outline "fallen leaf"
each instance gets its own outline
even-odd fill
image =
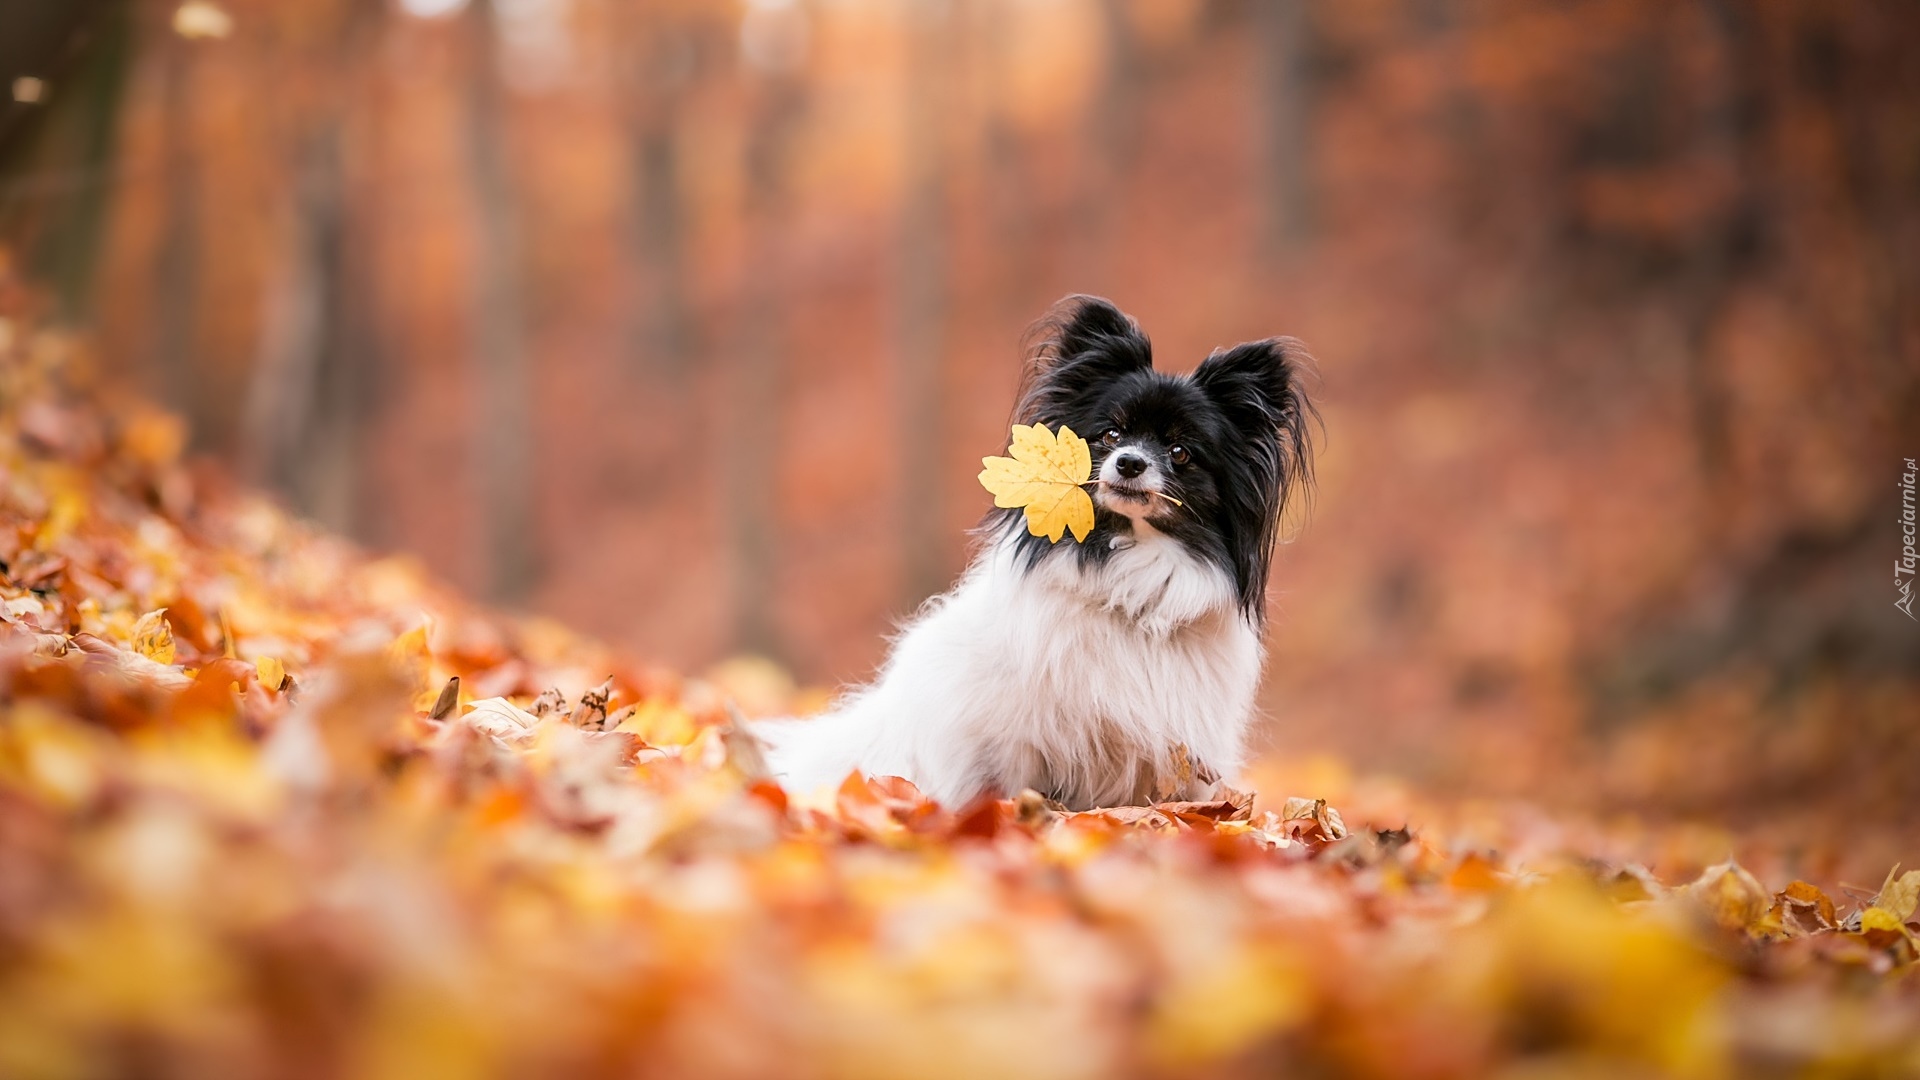
[[[180,456],[187,442],[187,426],[175,415],[147,406],[136,406],[118,433],[120,448],[129,458],[149,468],[160,468],[174,463]]]
[[[1903,923],[1913,918],[1916,908],[1920,906],[1920,868],[1898,875],[1899,867],[1897,863],[1889,872],[1872,905],[1892,913]]]
[[[9,574],[17,585],[30,588],[38,588],[66,571],[69,561],[63,556],[36,551],[16,559]]]
[[[1284,801],[1279,817],[1293,838],[1311,842],[1328,843],[1344,839],[1348,833],[1340,814],[1328,804],[1328,800],[1291,797]]]
[[[1833,929],[1839,924],[1835,906],[1830,898],[1819,888],[1806,882],[1797,880],[1775,895],[1772,914],[1779,920],[1784,930],[1791,933],[1808,934]]]
[[[1119,825],[1155,829],[1174,829],[1179,827],[1178,821],[1171,815],[1177,811],[1166,810],[1164,805],[1150,806],[1125,806],[1101,808],[1072,814],[1073,820],[1092,820],[1108,822]]]
[[[1060,820],[1063,815],[1062,808],[1033,789],[1024,789],[1014,798],[1014,819],[1017,823],[1030,829],[1038,830]]]
[[[1153,1058],[1164,1065],[1196,1065],[1227,1057],[1261,1038],[1267,1038],[1305,1018],[1312,1001],[1302,973],[1273,950],[1255,947],[1216,954],[1199,963],[1185,962],[1146,1020],[1146,1040]]]
[[[582,694],[578,704],[568,715],[569,722],[582,729],[597,731],[606,727],[607,711],[614,682],[610,677],[599,686]]]
[[[68,643],[86,656],[90,665],[102,670],[111,670],[138,681],[164,689],[183,689],[192,684],[193,679],[179,669],[158,663],[138,653],[118,647],[91,634],[73,634]]]
[[[1917,949],[1914,937],[1897,913],[1874,905],[1861,912],[1858,937],[1870,947],[1876,949],[1895,949],[1902,953],[1903,962],[1911,962]]]
[[[541,718],[514,705],[506,699],[497,697],[474,701],[463,718],[477,730],[497,738],[512,740],[531,739],[540,724]]]
[[[434,720],[443,720],[452,715],[458,707],[460,691],[460,679],[458,675],[449,678],[429,712],[428,718]]]
[[[1663,894],[1665,890],[1658,880],[1644,867],[1637,864],[1630,864],[1621,868],[1610,878],[1603,881],[1602,886],[1604,893],[1617,902],[1630,903],[1652,900]]]
[[[158,664],[171,665],[175,662],[176,648],[171,629],[165,617],[166,609],[160,608],[142,615],[133,626],[132,643],[136,652]]]
[[[1708,868],[1683,891],[1693,899],[1722,927],[1731,930],[1748,931],[1769,911],[1769,896],[1753,875],[1734,862],[1728,861]]]
[[[386,655],[401,675],[417,693],[426,691],[432,663],[429,625],[423,623],[395,638],[387,647]],[[227,622],[225,608],[220,611],[222,631],[228,650],[232,649],[233,636]]]
[[[751,729],[738,709],[729,707],[727,723],[720,732],[726,751],[726,760],[741,776],[751,782],[763,781],[771,777],[771,771],[766,760],[764,742]]]
[[[1492,892],[1501,889],[1504,883],[1494,863],[1479,853],[1467,853],[1447,876],[1447,883],[1450,888],[1466,892]]]
[[[529,706],[529,711],[537,717],[543,717],[551,714],[563,718],[569,714],[564,696],[557,687],[550,687],[540,693]]]
[[[1252,801],[1251,796],[1232,793],[1236,797],[1205,801],[1166,801],[1154,803],[1154,808],[1169,814],[1198,816],[1218,821],[1237,821],[1250,819]]]

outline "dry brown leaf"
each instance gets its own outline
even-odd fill
[[[453,676],[446,683],[428,714],[428,718],[434,720],[444,720],[453,714],[458,707],[460,690],[460,676]]]
[[[166,619],[166,607],[145,613],[135,622],[132,633],[132,646],[137,653],[160,665],[171,665],[175,662],[176,648],[171,628]]]
[[[725,747],[727,763],[748,781],[759,781],[771,778],[771,771],[766,760],[764,743],[752,730],[738,709],[728,706],[729,721],[720,732]]]
[[[575,726],[584,730],[597,731],[606,727],[607,710],[613,687],[613,679],[610,677],[599,686],[583,693],[576,707],[568,714],[567,719]]]
[[[1168,774],[1158,778],[1153,801],[1158,802],[1183,797],[1193,788],[1195,779],[1195,767],[1188,747],[1183,743],[1174,745],[1169,755]]]
[[[1023,789],[1014,799],[1014,818],[1017,823],[1030,829],[1040,829],[1062,819],[1064,808],[1031,789]]]
[[[541,722],[541,717],[515,706],[508,699],[496,697],[473,702],[463,719],[477,730],[494,737],[511,741],[520,741],[533,738]]]
[[[564,719],[568,714],[568,707],[564,696],[558,688],[550,687],[538,695],[530,705],[529,710],[535,717],[555,716]]]
[[[1072,815],[1073,820],[1096,820],[1124,826],[1154,829],[1174,829],[1179,827],[1178,821],[1169,814],[1178,812],[1166,809],[1167,804],[1152,806],[1127,806],[1103,808],[1080,812]]]
[[[1153,804],[1155,808],[1171,814],[1190,814],[1221,821],[1241,821],[1250,819],[1254,795],[1224,788],[1219,799],[1200,801],[1162,801]]]
[[[1637,864],[1630,864],[1619,869],[1612,877],[1605,880],[1604,890],[1608,896],[1618,902],[1627,903],[1642,902],[1658,898],[1666,891],[1659,881],[1644,867]]]
[[[1331,807],[1325,799],[1311,799],[1299,797],[1291,797],[1285,800],[1279,816],[1295,838],[1313,842],[1328,843],[1346,838],[1348,832],[1339,812]]]
[[[1748,931],[1761,921],[1770,908],[1768,893],[1751,874],[1734,862],[1728,861],[1708,868],[1682,891],[1690,897],[1719,925],[1730,930]]]
[[[79,633],[68,639],[71,646],[84,654],[89,664],[162,689],[180,690],[190,686],[194,680],[178,669],[160,664],[136,652],[120,648],[91,634]]]
[[[1807,882],[1796,880],[1774,895],[1774,905],[1771,913],[1786,932],[1804,935],[1834,929],[1839,923],[1834,903],[1823,891]]]

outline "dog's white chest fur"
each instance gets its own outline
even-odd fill
[[[907,777],[932,798],[956,806],[983,793],[1013,794],[1030,787],[1076,808],[1143,802],[1154,795],[1192,797],[1209,771],[1228,776],[1239,768],[1263,656],[1259,635],[1238,608],[1229,576],[1144,524],[1101,565],[1082,568],[1072,545],[1061,544],[1030,571],[1019,568],[1013,543],[1002,542],[981,555],[952,592],[933,601],[901,634],[878,679],[817,720],[764,724],[772,766],[784,784],[801,792],[837,783],[851,770]],[[1175,748],[1184,748],[1193,766],[1182,766]]]

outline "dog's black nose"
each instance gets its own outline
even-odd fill
[[[1125,451],[1115,456],[1115,468],[1121,476],[1127,478],[1135,478],[1139,476],[1145,471],[1148,464],[1144,457],[1131,451]]]

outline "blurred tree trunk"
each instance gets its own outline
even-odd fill
[[[58,250],[51,260],[51,276],[58,284],[62,316],[78,324],[91,311],[93,278],[104,225],[119,115],[134,54],[131,21],[123,7],[108,6],[104,25],[98,28],[80,84],[83,99],[77,109],[80,166],[94,180],[82,186],[69,201]]]
[[[904,556],[899,601],[908,611],[945,586],[949,575],[944,489],[939,473],[946,430],[942,387],[948,313],[949,201],[946,174],[951,73],[948,62],[954,27],[947,0],[910,0],[907,16],[908,56],[906,127],[903,137],[907,181],[900,224],[897,330],[897,372],[901,494],[899,535]]]
[[[359,500],[368,414],[375,406],[378,338],[370,284],[378,270],[364,229],[356,227],[345,167],[347,125],[354,108],[361,60],[381,34],[386,10],[381,0],[345,0],[313,63],[329,75],[327,95],[291,112],[288,156],[294,164],[293,204],[280,268],[272,276],[247,411],[249,458],[258,476],[289,495],[295,507],[331,528],[352,534],[360,531]]]
[[[1091,115],[1092,150],[1086,196],[1079,203],[1077,289],[1100,292],[1112,291],[1112,253],[1121,245],[1121,205],[1139,144],[1139,114],[1148,74],[1126,0],[1100,0],[1106,52],[1105,75]]]
[[[1761,245],[1764,219],[1760,189],[1767,166],[1756,146],[1764,120],[1764,101],[1756,67],[1754,31],[1745,5],[1736,0],[1703,0],[1720,54],[1720,87],[1701,140],[1736,184],[1734,194],[1707,222],[1699,243],[1686,296],[1686,379],[1699,466],[1716,509],[1708,528],[1719,530],[1729,517],[1727,478],[1732,452],[1728,393],[1714,364],[1714,334],[1738,283]]]
[[[678,125],[682,100],[697,59],[693,41],[670,13],[654,13],[626,36],[644,59],[634,76],[633,139],[636,221],[633,237],[636,263],[643,269],[643,295],[635,305],[641,324],[635,336],[636,368],[660,370],[678,393],[696,356],[695,331],[687,288],[688,267],[684,229],[687,206],[680,185]]]
[[[721,400],[731,409],[730,423],[719,424],[723,437],[724,519],[733,588],[732,643],[735,650],[780,659],[782,652],[772,614],[774,577],[773,522],[781,394],[787,342],[782,278],[787,264],[788,173],[792,146],[803,110],[802,85],[791,73],[765,76],[757,90],[746,150],[748,232],[753,251],[748,261],[731,351],[730,379]]]
[[[87,316],[112,173],[117,123],[133,56],[132,13],[126,5],[88,0],[34,5],[21,0],[21,14],[13,19],[20,36],[10,40],[0,35],[0,243],[23,255],[33,276],[54,285],[60,319],[73,325]],[[44,99],[34,104],[8,102],[4,95],[22,75],[42,79]]]
[[[693,330],[686,289],[687,268],[682,223],[686,210],[678,189],[678,156],[670,113],[640,132],[638,151],[641,183],[641,247],[650,268],[653,288],[645,353],[676,385],[683,381],[693,357]]]
[[[193,56],[198,46],[170,32],[166,5],[148,5],[145,36],[157,44],[162,115],[162,232],[153,273],[153,328],[146,365],[158,397],[188,419],[193,445],[199,449],[219,445],[211,424],[210,395],[199,388],[196,355],[201,252],[199,178],[192,84]]]
[[[1102,0],[1101,9],[1107,52],[1106,72],[1095,118],[1097,146],[1108,182],[1115,184],[1127,175],[1136,157],[1140,140],[1139,113],[1148,73],[1141,45],[1129,14],[1129,0]]]
[[[1834,62],[1822,78],[1809,72],[1817,97],[1840,135],[1842,173],[1868,265],[1866,303],[1878,346],[1869,352],[1890,389],[1886,412],[1894,418],[1920,417],[1920,366],[1910,354],[1908,333],[1920,326],[1920,251],[1911,232],[1888,224],[1901,221],[1913,203],[1914,184],[1920,165],[1913,154],[1901,152],[1911,125],[1893,121],[1885,114],[1920,99],[1920,80],[1911,64],[1890,58],[1905,55],[1906,41],[1901,35],[1882,35],[1875,46],[1879,51],[1845,66]],[[1846,46],[1839,40],[1848,11],[1837,8],[1817,13],[1818,47],[1804,27],[1797,36],[1801,48],[1839,57]],[[1905,160],[1906,171],[1893,164]]]
[[[1452,209],[1452,225],[1471,232],[1491,208],[1488,196],[1495,186],[1482,176],[1491,166],[1486,149],[1480,110],[1468,76],[1467,45],[1473,27],[1462,18],[1463,0],[1421,0],[1418,13],[1422,30],[1426,35],[1441,89],[1438,95],[1439,128],[1444,136],[1451,167],[1452,190],[1439,194]]]
[[[344,217],[338,122],[332,118],[295,140],[293,203],[281,264],[268,284],[259,355],[253,373],[248,405],[248,459],[259,478],[287,494],[296,508],[335,529],[351,529],[348,492],[354,447],[318,437],[339,405],[330,394],[354,359],[343,354],[338,337],[342,312]]]
[[[1255,7],[1260,50],[1261,140],[1266,181],[1267,257],[1273,258],[1309,245],[1316,231],[1317,197],[1313,177],[1316,150],[1313,117],[1316,93],[1312,12],[1308,0],[1259,0]]]
[[[1000,271],[995,275],[996,297],[1003,316],[1015,319],[1030,319],[1045,301],[1039,290],[1037,222],[1026,161],[1027,154],[1023,136],[1002,97],[996,96],[986,122],[984,145],[989,201],[996,233],[995,258]],[[990,5],[974,3],[963,8],[980,43],[980,63],[990,84],[1005,84],[1008,80],[1008,26]]]
[[[535,577],[531,385],[526,359],[519,239],[511,172],[506,148],[509,120],[501,83],[498,35],[492,0],[474,0],[467,13],[470,73],[467,91],[467,132],[480,242],[474,272],[471,334],[478,375],[475,456],[479,471],[487,595],[495,601],[512,604],[525,598]]]

